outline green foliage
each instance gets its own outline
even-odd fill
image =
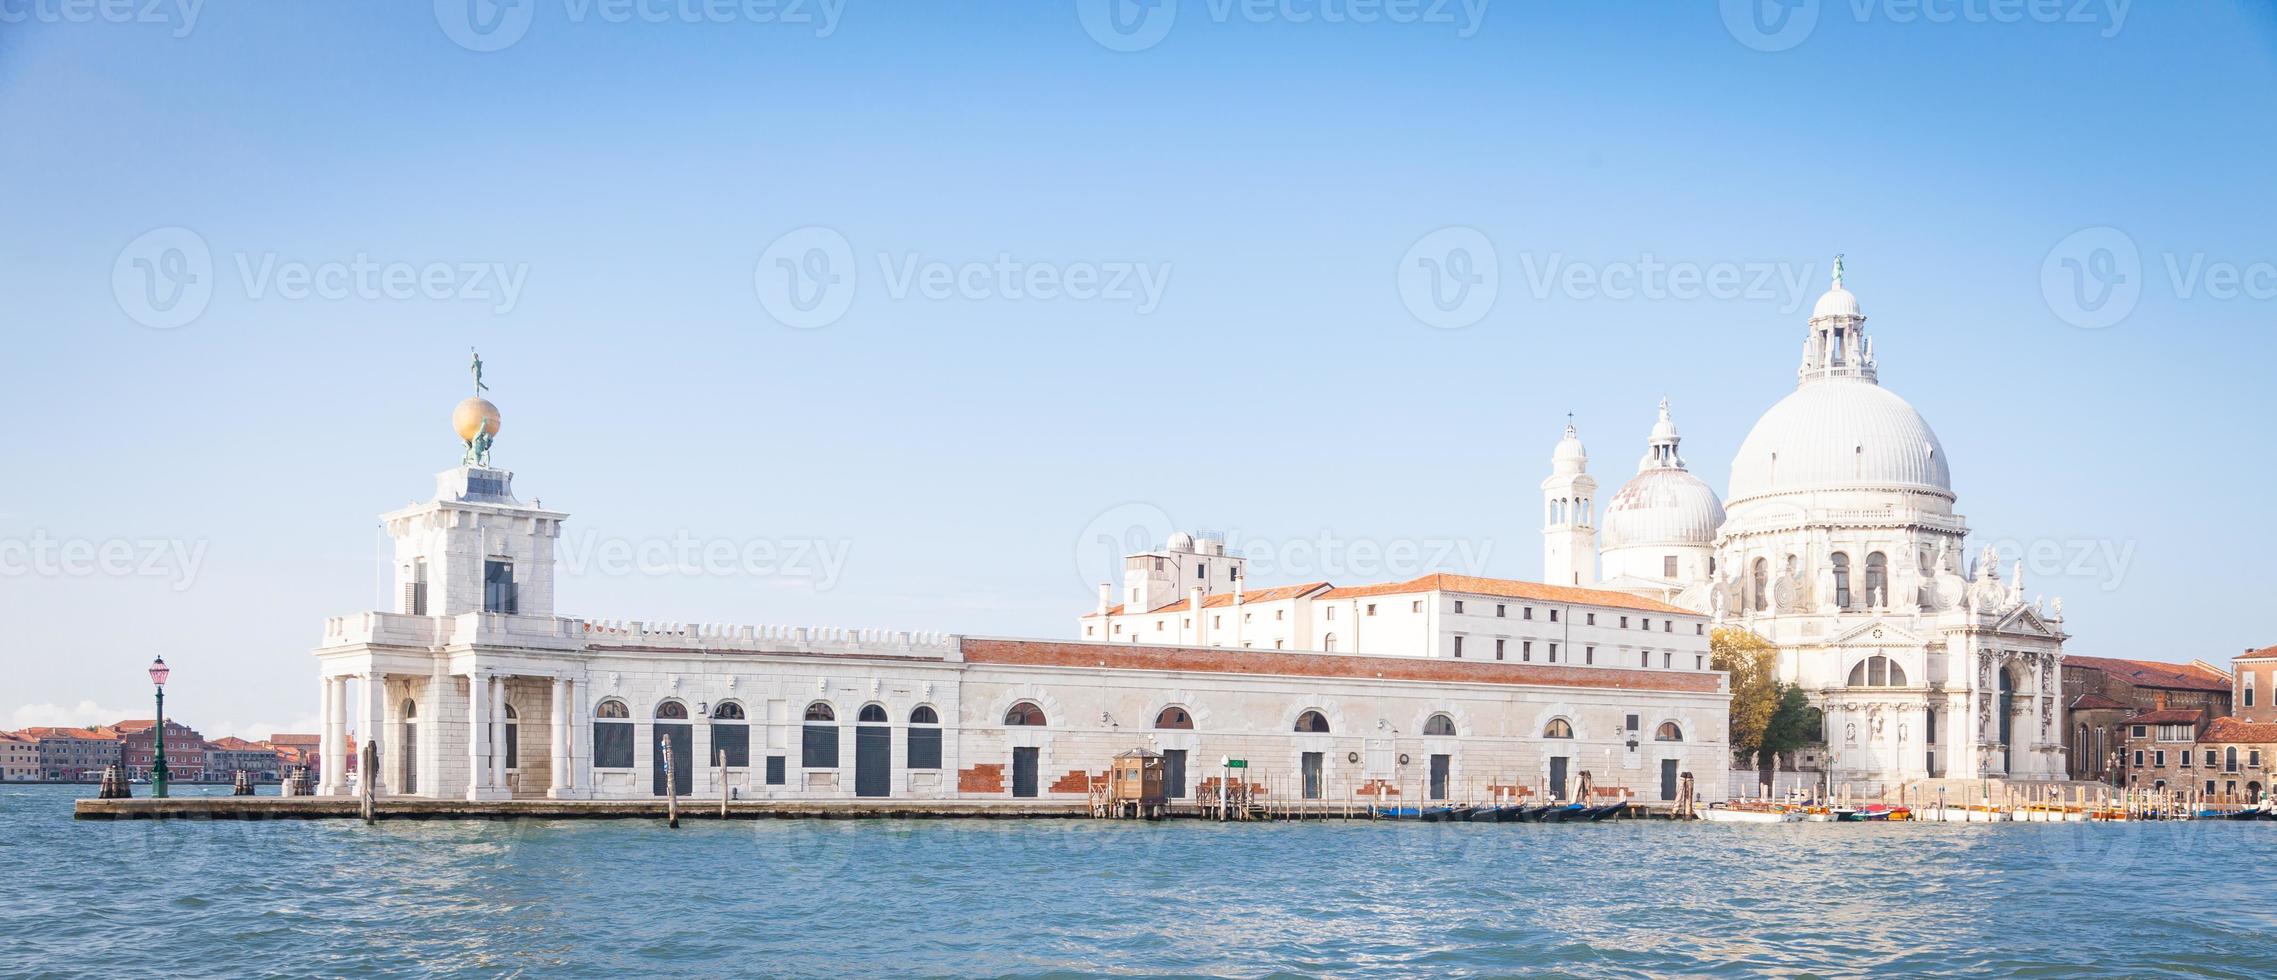
[[[1781,685],[1777,705],[1765,730],[1760,747],[1763,751],[1775,754],[1789,753],[1819,741],[1823,725],[1822,712],[1809,704],[1806,694],[1799,685]]]
[[[1711,634],[1711,661],[1713,668],[1730,674],[1729,746],[1738,758],[1745,759],[1761,748],[1766,731],[1779,705],[1781,690],[1776,678],[1777,649],[1768,640],[1747,630],[1734,628],[1718,628]]]

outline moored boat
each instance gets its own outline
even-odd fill
[[[1744,803],[1716,803],[1697,811],[1701,819],[1713,822],[1738,823],[1778,823],[1799,822],[1805,818],[1800,809],[1774,804]]]

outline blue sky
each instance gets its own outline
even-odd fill
[[[1440,569],[1533,578],[1540,570],[1538,481],[1570,411],[1608,488],[1632,473],[1659,397],[1673,399],[1691,465],[1719,490],[1751,421],[1789,389],[1808,306],[1842,251],[1891,386],[1921,409],[1945,444],[1974,538],[2040,548],[2029,592],[2065,596],[2075,653],[2189,660],[2277,642],[2253,614],[2266,587],[2270,321],[2277,308],[2269,111],[2277,22],[2262,4],[1930,4],[1931,21],[1901,2],[1790,4],[1784,36],[1731,28],[1715,4],[1240,5],[1183,0],[1151,46],[1087,32],[1081,4],[871,3],[801,7],[526,0],[472,50],[447,31],[457,6],[202,2],[127,24],[12,0],[0,25],[0,318],[11,344],[0,579],[0,726],[145,710],[144,663],[168,656],[182,715],[212,732],[306,726],[321,619],[376,604],[375,514],[425,496],[459,451],[446,423],[476,345],[507,423],[496,452],[525,495],[569,511],[576,548],[727,547],[739,561],[639,570],[593,561],[561,582],[563,613],[632,619],[851,625],[1058,636],[1089,603],[1099,536],[1166,519],[1272,552],[1278,579],[1358,581]],[[1500,276],[1490,304],[1434,326],[1402,296],[1397,270],[1453,227],[1484,237]],[[836,240],[854,261],[826,324],[790,326],[765,284]],[[209,292],[178,325],[124,284],[187,240],[206,252]],[[1796,289],[1598,288],[1658,264]],[[2059,277],[2119,255],[2120,302],[2083,314]],[[67,544],[120,559],[88,572],[24,557]]]

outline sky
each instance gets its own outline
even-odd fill
[[[567,512],[558,607],[572,616],[1070,637],[1122,544],[1184,528],[1221,532],[1252,559],[1253,583],[1386,581],[1439,570],[1533,579],[1541,570],[1539,481],[1570,412],[1607,492],[1633,473],[1660,398],[1671,399],[1691,467],[1719,491],[1752,421],[1792,388],[1806,317],[1839,252],[1877,344],[1882,375],[1939,433],[1972,538],[2028,558],[2027,593],[2064,597],[2072,654],[2216,662],[2277,639],[2260,617],[2271,541],[2268,385],[2277,287],[2271,112],[2277,20],[2266,4],[1860,0],[1551,4],[1482,0],[1111,0],[1026,4],[836,0],[436,0],[432,5],[0,0],[0,321],[13,369],[1,390],[0,727],[148,717],[150,659],[172,663],[169,713],[214,734],[313,729],[323,619],[381,606],[378,513],[425,497],[462,451],[448,424],[476,347],[504,422],[494,454],[524,497]]]

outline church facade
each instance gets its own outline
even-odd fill
[[[1857,299],[1845,286],[1838,257],[1832,287],[1813,306],[1794,389],[1761,417],[1734,455],[1728,492],[1722,499],[1688,470],[1665,399],[1636,476],[1615,492],[1595,522],[1586,453],[1571,426],[1553,452],[1551,476],[1545,482],[1545,577],[1657,598],[1762,636],[1779,647],[1779,680],[1802,686],[1824,713],[1828,768],[1834,781],[1868,789],[1927,778],[2065,779],[2062,604],[2026,599],[2020,560],[2005,578],[1991,548],[1965,567],[1967,524],[1957,510],[1949,462],[1930,425],[1905,400],[1879,383],[1878,358]]]

